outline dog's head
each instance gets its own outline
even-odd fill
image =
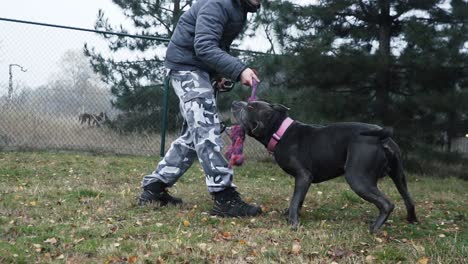
[[[231,111],[236,120],[245,130],[248,135],[258,139],[268,135],[273,126],[287,117],[287,111],[290,109],[285,106],[280,104],[272,104],[262,101],[253,101],[249,102],[239,101],[234,101],[231,107]]]

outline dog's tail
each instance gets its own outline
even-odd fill
[[[376,130],[372,130],[360,132],[360,135],[367,136],[372,136],[377,137],[380,139],[384,139],[389,138],[393,136],[393,128],[389,127],[384,127],[384,128]]]

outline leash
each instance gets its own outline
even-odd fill
[[[217,102],[217,100],[219,93],[222,93],[231,91],[234,87],[234,83],[231,79],[222,78],[217,80],[213,79],[211,83],[212,87],[214,90],[214,98]],[[220,112],[218,112],[218,116],[220,117],[220,134],[224,133],[227,127],[226,123],[223,120],[222,116]]]

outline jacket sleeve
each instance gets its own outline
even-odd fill
[[[194,42],[194,47],[197,57],[213,69],[221,74],[234,80],[238,80],[241,73],[247,67],[237,58],[232,56],[220,48],[219,44],[223,34],[224,28],[228,20],[228,15],[227,11],[219,1],[212,1],[202,6],[199,11],[196,22]]]

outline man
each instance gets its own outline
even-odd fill
[[[244,84],[252,86],[252,79],[260,81],[252,69],[248,68],[238,59],[228,54],[229,48],[234,39],[238,36],[245,24],[248,12],[256,12],[260,7],[261,0],[199,0],[181,16],[167,49],[165,64],[173,87],[180,100],[180,110],[185,121],[185,125],[181,136],[172,143],[170,148],[153,173],[144,177],[142,183],[143,191],[139,198],[139,204],[143,204],[155,202],[165,205],[169,204],[174,205],[181,204],[182,200],[168,194],[167,188],[172,186],[188,169],[197,157],[205,173],[208,190],[214,197],[213,215],[237,217],[250,216],[255,216],[261,213],[261,207],[247,204],[242,200],[233,183],[233,171],[228,167],[228,163],[222,154],[222,141],[220,137],[220,128],[213,88],[210,83],[210,76],[218,74],[240,81]]]

